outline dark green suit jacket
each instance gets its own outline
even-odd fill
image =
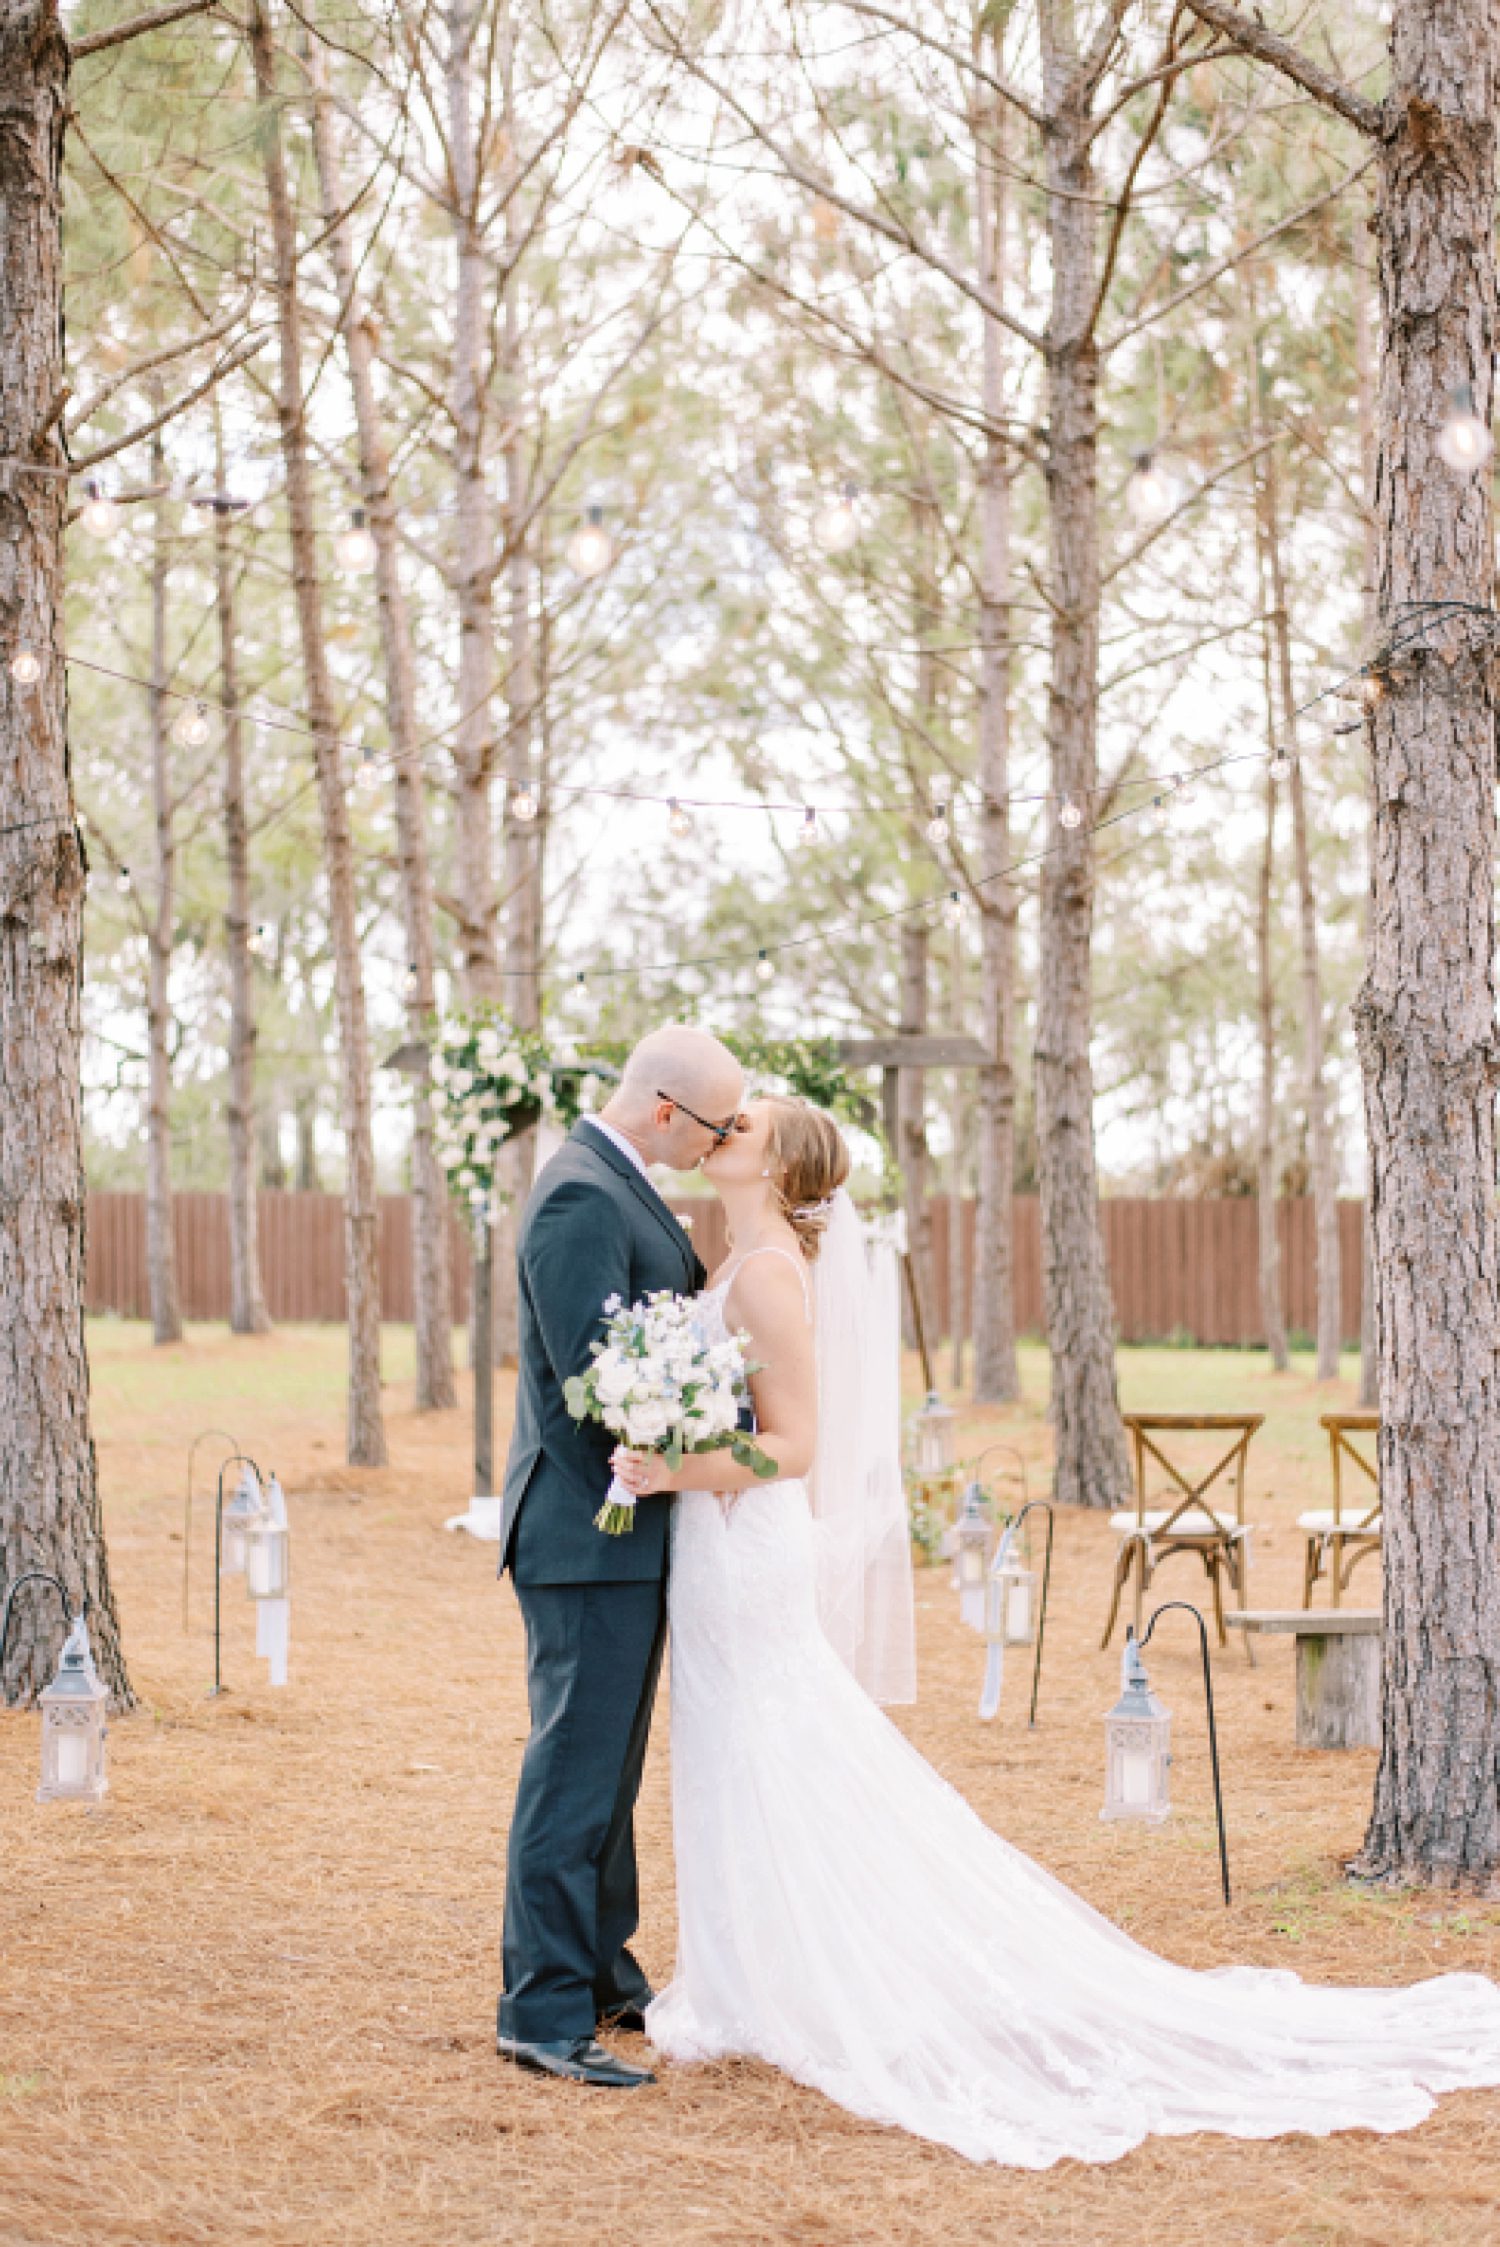
[[[566,1411],[562,1383],[591,1364],[590,1343],[603,1335],[605,1299],[616,1294],[628,1305],[653,1292],[698,1293],[707,1277],[685,1232],[649,1181],[620,1150],[585,1119],[541,1172],[525,1210],[518,1239],[518,1376],[515,1426],[505,1474],[500,1563],[522,1585],[652,1580],[665,1575],[670,1498],[658,1496],[641,1500],[632,1532],[608,1536],[593,1525],[610,1480],[609,1458],[618,1439],[596,1422],[575,1422]]]

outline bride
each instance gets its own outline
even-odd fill
[[[1445,2089],[1500,2084],[1500,1988],[1475,1974],[1450,1974],[1409,1989],[1316,1988],[1281,1970],[1188,1971],[1144,1950],[987,1827],[882,1714],[856,1675],[883,1698],[911,1698],[903,1654],[909,1643],[909,1577],[891,1562],[890,1440],[868,1441],[892,1399],[860,1396],[859,1325],[868,1284],[858,1219],[845,1190],[850,1158],[832,1119],[796,1101],[760,1099],[704,1166],[728,1213],[732,1252],[702,1300],[707,1317],[750,1336],[759,1445],[777,1460],[780,1479],[759,1484],[726,1453],[695,1457],[673,1476],[658,1457],[620,1450],[615,1469],[637,1492],[677,1491],[670,1576],[672,1785],[680,1926],[676,1976],[646,2014],[651,2041],[675,2061],[754,2055],[865,2117],[935,2140],[974,2160],[1040,2169],[1063,2159],[1113,2161],[1150,2135],[1217,2131],[1244,2138],[1416,2125]]]

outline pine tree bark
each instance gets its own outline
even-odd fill
[[[230,998],[227,1124],[229,1165],[230,1329],[237,1334],[269,1333],[272,1323],[264,1298],[258,1251],[258,1211],[255,1174],[256,1132],[255,1061],[258,1034],[255,1010],[248,827],[244,773],[244,725],[240,707],[237,596],[234,555],[228,510],[219,509],[215,518],[215,570],[224,760],[223,807],[227,888],[225,931]],[[227,490],[222,418],[216,396],[213,409],[216,491]]]
[[[154,508],[150,586],[151,616],[150,682],[147,689],[154,847],[154,895],[144,903],[142,916],[147,948],[147,1049],[148,1053],[146,1239],[148,1291],[155,1345],[180,1342],[182,1329],[176,1273],[171,1172],[171,1033],[170,975],[175,938],[176,839],[166,691],[169,533],[164,502],[159,498]],[[152,483],[161,492],[167,483],[164,447],[159,432],[151,447]]]
[[[25,1570],[42,1567],[59,1575],[75,1605],[86,1601],[94,1655],[117,1709],[132,1705],[108,1568],[91,1434],[83,1309],[86,1211],[80,1086],[81,996],[85,864],[72,797],[62,645],[63,529],[67,489],[56,412],[62,392],[62,161],[67,112],[68,54],[53,0],[23,0],[0,11],[0,430],[16,465],[0,468],[0,1052],[5,1058],[0,1134],[0,1595]],[[51,1681],[64,1633],[55,1598],[44,1593],[18,1599],[0,1689],[7,1703],[27,1703]],[[10,664],[24,647],[42,666],[35,684],[15,681]]]
[[[450,401],[454,435],[455,508],[454,588],[459,628],[458,717],[454,733],[455,799],[454,809],[455,879],[460,912],[462,973],[467,999],[499,1002],[502,992],[497,936],[492,791],[496,744],[494,720],[494,516],[485,476],[487,405],[486,367],[491,311],[480,207],[483,182],[477,139],[489,117],[475,123],[475,46],[481,15],[477,0],[451,0],[446,10],[447,167],[456,268]]]
[[[979,490],[979,638],[977,775],[980,795],[980,1037],[993,1062],[978,1073],[973,1310],[973,1391],[976,1402],[1009,1403],[1020,1395],[1014,1307],[1013,1195],[1015,1156],[1015,990],[1018,903],[1007,870],[1010,860],[1011,513],[1010,464],[1005,438],[1004,337],[998,321],[982,320],[982,401],[988,424],[981,456]],[[976,105],[976,204],[981,282],[993,298],[1002,298],[1006,280],[1007,103]],[[992,52],[998,74],[1001,38],[991,33]]]
[[[429,1038],[435,1013],[434,909],[423,787],[415,663],[409,609],[399,567],[399,542],[388,447],[375,384],[374,341],[369,314],[361,301],[320,47],[312,41],[306,57],[313,93],[314,145],[324,220],[334,271],[358,435],[362,495],[375,550],[375,590],[392,758],[398,871],[408,966],[406,994],[408,1037],[418,1045]],[[410,1154],[416,1410],[451,1409],[457,1402],[452,1345],[452,1293],[445,1174],[436,1157],[427,1071],[415,1080]]]
[[[1273,1371],[1288,1372],[1290,1361],[1284,1308],[1276,1190],[1276,1050],[1272,931],[1277,783],[1268,772],[1265,784],[1265,826],[1256,897],[1256,957],[1260,1071],[1257,1129],[1257,1210],[1259,1279],[1263,1328]],[[1269,665],[1265,684],[1270,692]]]
[[[1341,1256],[1337,1199],[1337,1163],[1329,1110],[1326,1062],[1326,1037],[1316,893],[1313,876],[1304,780],[1299,753],[1288,600],[1274,447],[1261,455],[1255,467],[1256,515],[1267,616],[1274,657],[1279,744],[1291,758],[1289,793],[1298,917],[1303,1053],[1303,1095],[1308,1127],[1316,1244],[1316,1379],[1327,1382],[1338,1376],[1341,1337]]]
[[[1500,1874],[1500,1239],[1497,1233],[1494,1104],[1500,1064],[1494,993],[1495,685],[1486,622],[1495,596],[1491,476],[1452,471],[1435,449],[1455,388],[1470,384],[1478,414],[1489,420],[1497,333],[1494,221],[1500,82],[1500,14],[1451,0],[1396,0],[1375,212],[1383,327],[1376,418],[1379,623],[1386,637],[1424,617],[1433,629],[1380,667],[1387,691],[1371,719],[1375,811],[1369,957],[1356,1011],[1370,1149],[1381,1412],[1380,1467],[1384,1528],[1383,1744],[1361,1870],[1372,1875],[1481,1889]],[[1437,620],[1417,603],[1476,603],[1486,618]]]
[[[1098,362],[1095,335],[1097,197],[1092,174],[1086,102],[1069,0],[1045,0],[1040,12],[1046,125],[1044,137],[1053,287],[1044,351],[1047,396],[1051,655],[1046,727],[1052,797],[1041,885],[1041,934],[1035,1067],[1044,1298],[1052,1371],[1051,1414],[1055,1436],[1054,1497],[1057,1502],[1110,1508],[1127,1496],[1129,1474],[1116,1388],[1113,1307],[1099,1222],[1090,1043],[1095,854],[1092,833],[1096,787],[1100,585],[1097,500]],[[1066,801],[1084,814],[1076,829],[1062,826],[1059,814]]]
[[[265,0],[253,0],[249,20],[274,262],[274,286],[280,354],[277,404],[286,481],[293,579],[325,852],[341,1071],[341,1114],[345,1143],[345,1267],[349,1354],[347,1453],[350,1464],[382,1465],[388,1456],[381,1407],[377,1197],[372,1131],[370,1050],[358,932],[352,839],[324,630],[303,386],[301,311],[297,291],[297,245],[282,144],[272,33]]]
[[[1372,276],[1360,253],[1359,235],[1365,231],[1360,224],[1350,261],[1353,296],[1356,394],[1360,435],[1363,563],[1362,606],[1366,647],[1374,645],[1378,624],[1377,593],[1378,547],[1374,501],[1375,472],[1375,345],[1372,314]],[[1366,1152],[1364,1204],[1361,1225],[1360,1361],[1358,1403],[1360,1410],[1378,1410],[1379,1394],[1375,1312],[1375,1285],[1369,1212],[1369,1164]]]

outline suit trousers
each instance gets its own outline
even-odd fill
[[[499,2004],[499,2033],[533,2042],[591,2036],[600,2013],[646,2000],[649,1985],[627,1947],[640,1918],[633,1820],[666,1638],[666,1585],[658,1581],[516,1586],[527,1636],[530,1725],[509,1839],[503,1946],[504,1991]]]

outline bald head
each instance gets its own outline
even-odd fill
[[[619,1087],[603,1112],[606,1120],[631,1139],[647,1161],[680,1169],[693,1168],[713,1146],[713,1136],[698,1119],[719,1125],[732,1118],[743,1102],[743,1068],[726,1046],[709,1033],[686,1025],[667,1025],[652,1032],[635,1047],[626,1063]]]

